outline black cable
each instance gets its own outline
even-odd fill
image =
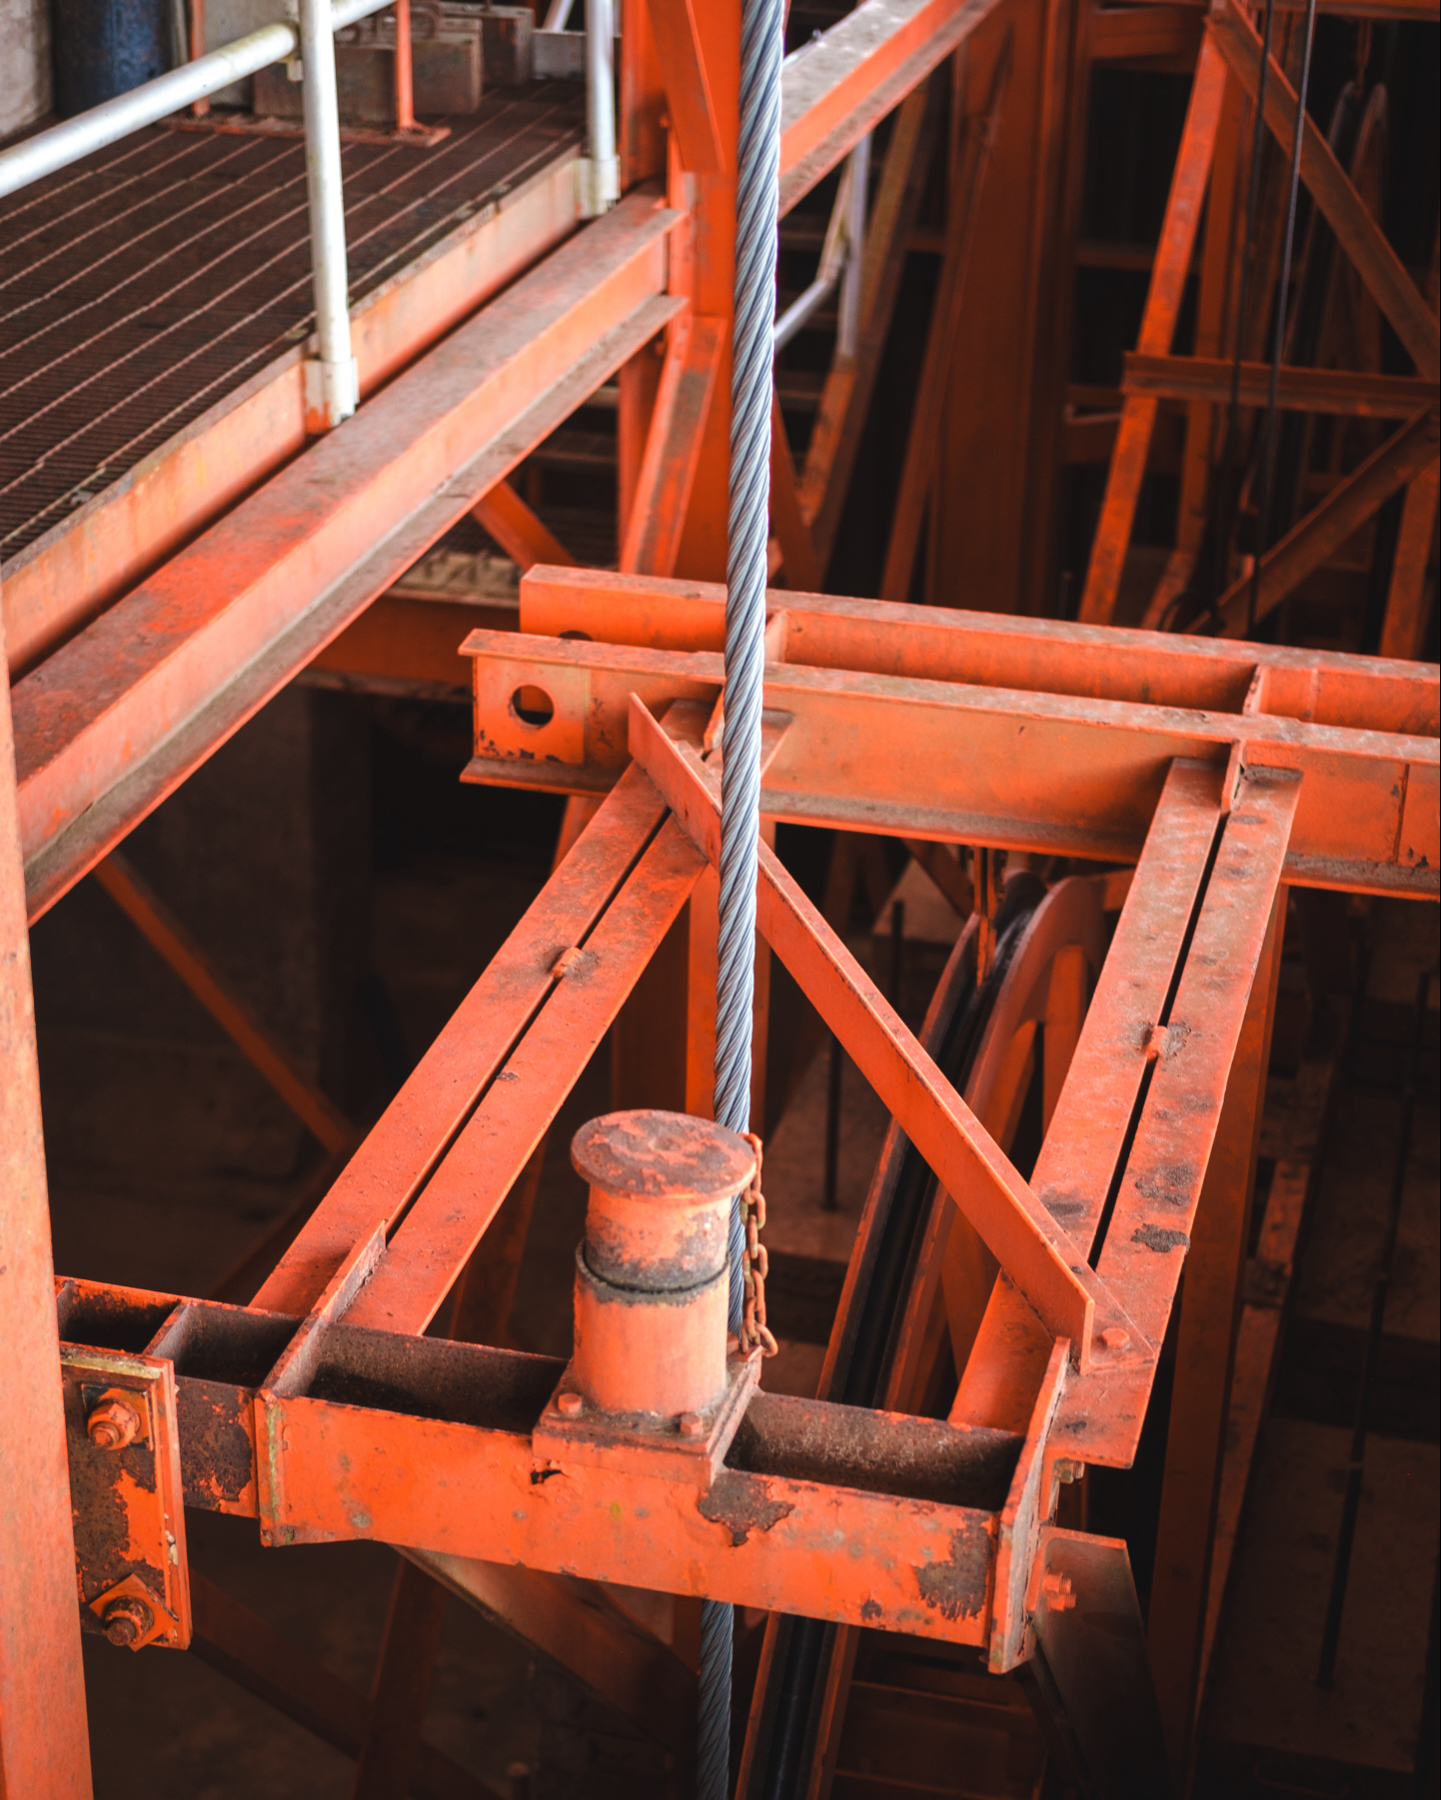
[[[1208,611],[1217,620],[1217,601],[1227,587],[1228,555],[1232,526],[1232,490],[1238,450],[1240,377],[1244,354],[1244,333],[1250,293],[1265,130],[1264,111],[1270,68],[1274,18],[1274,0],[1266,0],[1261,59],[1251,152],[1241,275],[1234,328],[1235,336],[1227,426],[1220,481],[1212,588]]]
[[[1248,590],[1246,638],[1254,631],[1259,598],[1262,559],[1267,547],[1271,496],[1271,470],[1278,405],[1279,373],[1286,332],[1290,279],[1311,63],[1314,44],[1316,0],[1308,0],[1301,74],[1291,162],[1285,236],[1275,316],[1267,408],[1264,421],[1258,476],[1257,526],[1251,582]]]

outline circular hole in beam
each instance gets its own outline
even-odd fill
[[[541,727],[550,723],[554,716],[555,708],[552,699],[544,689],[531,684],[526,684],[517,688],[511,696],[510,705],[512,712],[522,723],[534,727]]]

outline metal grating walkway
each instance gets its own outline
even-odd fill
[[[312,315],[303,138],[181,132],[156,126],[15,195],[0,210],[0,559],[13,556],[310,331]],[[467,216],[571,150],[584,134],[584,90],[575,83],[541,82],[487,96],[478,115],[449,119],[453,134],[432,149],[362,141],[343,145],[351,303],[383,283]]]

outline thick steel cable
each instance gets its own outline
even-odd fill
[[[1296,121],[1292,148],[1284,242],[1275,317],[1267,406],[1264,420],[1258,474],[1257,526],[1254,561],[1248,590],[1245,635],[1248,639],[1254,631],[1259,600],[1262,562],[1269,534],[1275,432],[1279,393],[1279,374],[1285,343],[1302,155],[1316,19],[1316,0],[1308,0]]]
[[[776,285],[783,0],[742,0],[730,462],[715,1074],[715,1119],[735,1132],[749,1130],[756,903],[760,809],[760,750],[769,515],[769,477]],[[702,1606],[696,1791],[701,1800],[728,1800],[733,1615],[731,1605],[707,1600]],[[730,1328],[738,1332],[742,1320],[744,1233],[738,1202],[732,1214],[730,1253]]]

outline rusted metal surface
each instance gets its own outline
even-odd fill
[[[1092,638],[1088,627],[962,615],[810,598],[776,607],[766,704],[796,720],[766,775],[763,811],[778,818],[1120,860],[1139,856],[1168,766],[1178,756],[1223,764],[1239,741],[1247,761],[1284,763],[1306,775],[1285,873],[1291,883],[1434,896],[1438,890],[1436,676],[1414,665],[1237,646],[1229,665],[1213,642],[1194,664],[1172,659],[1174,640],[1148,632]],[[715,652],[624,648],[604,642],[519,643],[512,635],[472,637],[482,736],[468,778],[593,793],[625,764],[623,717],[633,691],[650,707],[718,692],[722,668]],[[707,591],[674,582],[682,601],[664,630],[673,642],[716,628]],[[547,605],[550,621],[596,619],[601,593],[624,593],[622,577],[582,582],[571,572],[573,606]],[[529,725],[507,710],[508,697],[528,680],[552,695],[555,710],[544,725]],[[930,771],[924,798],[910,793],[905,763],[872,754],[892,730],[904,730],[908,756]],[[644,609],[621,608],[617,636],[640,630]],[[950,751],[962,731],[976,760],[961,767]],[[541,573],[552,595],[560,578]]]
[[[757,1369],[728,1336],[730,1222],[736,1199],[756,1175],[756,1155],[748,1141],[715,1124],[653,1109],[612,1113],[583,1126],[572,1143],[572,1164],[590,1186],[585,1236],[577,1249],[573,1353],[553,1400],[532,1434],[535,1451],[558,1471],[577,1459],[608,1468],[673,1469],[707,1487],[713,1479],[753,1390]]]
[[[708,1501],[685,1483],[574,1462],[547,1476],[529,1438],[560,1369],[552,1360],[326,1323],[360,1287],[378,1244],[372,1239],[351,1259],[281,1356],[260,1394],[259,1509],[265,1541],[280,1543],[371,1537],[455,1556],[510,1562],[680,1593],[716,1593],[741,1603],[799,1610],[977,1644],[985,1628],[993,1515],[960,1499],[941,1504],[822,1483],[788,1473],[784,1445],[766,1457],[775,1473],[728,1472]],[[472,1473],[480,1465],[495,1503],[476,1513]],[[139,1295],[116,1295],[115,1319],[133,1320]],[[151,1311],[171,1314],[176,1297],[150,1295]],[[652,1521],[639,1536],[625,1526],[638,1512]],[[618,1482],[627,1497],[619,1520],[614,1512]]]
[[[189,1645],[191,1626],[176,1386],[173,1365],[165,1360],[67,1343],[61,1355],[69,1471],[75,1531],[76,1577],[85,1628],[102,1631],[115,1646],[138,1650],[152,1643],[182,1650]]]
[[[31,869],[32,904],[49,904],[202,757],[396,577],[525,453],[532,429],[559,405],[570,410],[664,323],[678,304],[664,300],[666,239],[678,216],[637,192],[585,234],[585,251],[568,245],[397,379],[340,430],[325,437],[17,686],[16,705],[21,831]],[[223,716],[201,724],[207,706]]]
[[[788,68],[782,103],[781,148],[781,212],[786,213],[877,123],[887,115],[996,10],[996,0],[865,0],[835,26],[796,54]]]
[[[67,1475],[66,1425],[59,1381],[58,1340],[28,938],[19,862],[8,679],[0,668],[0,1242],[0,1312],[10,1373],[0,1387],[0,1444],[5,1468],[0,1480],[0,1791],[8,1794],[53,1794],[57,1800],[83,1800],[90,1794],[90,1764]]]
[[[1125,1800],[1168,1800],[1173,1791],[1147,1661],[1145,1633],[1125,1542],[1047,1527],[1036,1557],[1033,1591],[1033,1626],[1044,1660],[1045,1679],[1058,1690],[1067,1723],[1099,1792]]]

